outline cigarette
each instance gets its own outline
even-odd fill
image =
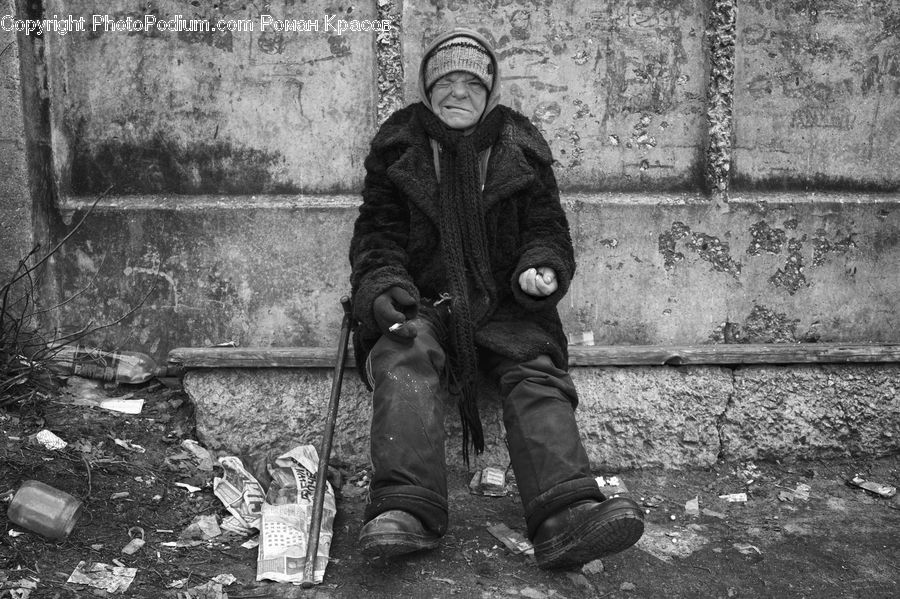
[[[388,328],[389,332],[394,332],[404,325],[404,323],[396,322],[398,323],[395,323]]]

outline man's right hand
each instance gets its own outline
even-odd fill
[[[418,309],[418,305],[414,298],[406,291],[399,287],[392,287],[376,298],[373,304],[373,310],[375,321],[382,333],[395,339],[407,341],[413,339],[417,334],[416,328],[406,323],[416,317]],[[391,330],[395,324],[402,325]]]

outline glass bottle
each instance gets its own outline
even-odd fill
[[[10,502],[7,515],[10,522],[54,540],[63,540],[70,534],[81,512],[82,502],[71,495],[41,482],[27,479],[20,487]]]
[[[101,380],[132,384],[142,383],[158,376],[168,376],[168,367],[159,367],[151,357],[143,353],[130,351],[117,351],[111,352],[80,345],[63,345],[50,350],[46,363],[51,372],[62,375],[74,375]]]

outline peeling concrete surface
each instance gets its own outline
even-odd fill
[[[398,0],[380,0],[375,4],[379,20],[387,21],[395,25],[390,31],[379,33],[376,37],[376,58],[378,66],[378,88],[379,92],[378,107],[378,124],[382,124],[392,113],[405,105],[403,93],[404,74],[402,56],[403,50],[401,41],[402,17],[402,2]]]
[[[792,338],[803,340],[875,342],[895,339],[894,315],[895,305],[886,299],[900,290],[900,281],[893,274],[900,229],[891,195],[734,193],[727,204],[716,205],[692,198],[657,198],[642,195],[586,194],[566,202],[579,266],[569,294],[560,307],[568,333],[592,331],[595,344],[665,344],[717,342],[741,342],[725,337],[723,328],[729,323],[741,324],[759,319],[758,307],[782,316],[781,322],[792,323]],[[780,339],[770,325],[768,334],[758,330],[751,337]],[[843,329],[852,322],[855,330]]]
[[[729,244],[715,236],[700,232],[691,231],[690,227],[679,221],[675,221],[669,230],[659,234],[659,251],[663,255],[666,269],[671,270],[677,262],[684,260],[685,254],[677,250],[678,242],[682,242],[685,249],[694,253],[702,260],[709,263],[713,270],[730,274],[736,278],[740,277],[741,264],[732,258]]]
[[[709,63],[709,83],[707,93],[708,146],[706,151],[705,178],[707,188],[715,193],[727,194],[731,173],[733,134],[734,68],[736,37],[737,0],[715,0],[710,6],[706,29]]]
[[[65,322],[78,324],[87,313],[97,322],[111,322],[139,306],[133,317],[93,335],[92,342],[98,346],[140,348],[163,361],[171,348],[188,345],[206,346],[233,340],[244,346],[332,346],[338,334],[330,329],[342,316],[338,299],[348,291],[347,252],[352,226],[347,205],[335,209],[318,202],[311,205],[294,204],[293,208],[271,210],[252,207],[190,211],[170,208],[142,213],[102,210],[91,217],[55,259],[66,293],[85,289],[60,310]]]
[[[258,26],[261,13],[280,19],[323,19],[328,14],[340,19],[370,19],[376,16],[373,2],[342,6],[322,0],[268,2],[263,5],[235,2],[191,3],[163,0],[144,6],[136,3],[50,0],[44,10],[48,14],[87,16],[88,32],[47,36],[56,175],[64,196],[98,194],[112,186],[112,194],[309,193],[355,192],[362,184],[362,160],[375,129],[376,79],[374,32],[339,35],[333,31],[276,31]],[[110,32],[90,29],[93,14],[142,19],[150,13],[162,21],[174,18],[248,20],[256,23],[253,31],[194,32],[190,31]]]
[[[851,455],[885,455],[900,450],[900,365],[892,365],[799,366],[790,368],[740,368],[734,372],[734,401],[723,418],[722,435],[722,453],[725,460],[778,459],[787,455],[795,457],[835,457]]]
[[[809,367],[761,367],[736,369],[712,367],[575,368],[572,375],[581,397],[576,416],[593,469],[610,472],[648,467],[683,468],[711,467],[720,457],[726,460],[814,458],[836,456],[879,456],[900,451],[900,365],[832,365]],[[301,442],[319,442],[331,387],[331,371],[320,369],[218,369],[189,371],[184,378],[185,389],[195,405],[198,436],[207,447],[243,453],[283,450]],[[335,459],[354,463],[367,460],[370,413],[370,396],[353,372],[346,372],[334,447]],[[489,393],[479,400],[485,427],[486,453],[474,459],[472,465],[508,465],[498,399]],[[446,407],[447,459],[461,461],[461,435],[456,408]]]
[[[0,72],[10,76],[0,77],[0,112],[3,116],[3,126],[0,130],[0,224],[0,281],[4,273],[12,272],[17,266],[19,260],[27,254],[32,244],[32,213],[30,201],[21,201],[29,196],[28,176],[25,149],[25,137],[22,106],[22,93],[19,70],[19,49],[15,33],[0,29]],[[10,2],[1,2],[0,13],[8,6]]]
[[[557,176],[563,189],[634,189],[695,187],[702,180],[703,143],[706,127],[704,102],[707,79],[704,67],[704,2],[697,0],[672,0],[662,3],[629,0],[624,2],[588,3],[571,0],[537,3],[525,0],[495,3],[477,1],[441,2],[415,0],[404,3],[403,21],[406,25],[403,35],[406,101],[417,99],[415,76],[424,46],[438,31],[455,26],[468,26],[490,38],[502,62],[504,102],[529,116],[548,140],[557,163]]]
[[[87,199],[114,185],[105,203],[53,261],[65,302],[58,319],[75,329],[89,321],[111,323],[140,305],[139,311],[87,341],[110,348],[143,349],[161,360],[170,348],[234,340],[242,345],[333,345],[341,315],[338,299],[348,289],[346,252],[362,179],[362,160],[378,121],[395,106],[416,100],[414,76],[420,51],[439,29],[469,24],[492,38],[504,64],[504,101],[527,114],[549,139],[568,212],[579,268],[560,314],[568,332],[601,344],[822,341],[897,342],[900,284],[900,145],[896,145],[900,87],[899,0],[859,0],[849,14],[842,1],[742,2],[734,18],[734,0],[617,3],[390,0],[338,6],[320,0],[266,3],[266,10],[283,17],[353,12],[399,20],[402,28],[391,35],[159,34],[46,36],[55,175],[65,217],[79,216]],[[760,371],[758,385],[742,372],[642,371],[641,378],[616,371],[576,374],[585,377],[583,410],[595,462],[707,463],[711,456],[734,450],[744,433],[739,392],[751,390],[748,405],[771,411],[788,402],[787,390],[802,395],[801,426],[825,430],[824,437],[783,428],[760,451],[780,452],[798,434],[814,451],[832,451],[831,437],[856,447],[841,428],[857,407],[828,418],[812,409],[824,374],[774,369]],[[33,201],[20,177],[0,189],[3,240],[27,246]],[[249,392],[259,403],[275,399],[284,421],[307,418],[314,402],[304,387],[284,379],[277,390],[256,381]],[[125,2],[40,3],[35,11],[122,15],[145,9]],[[17,109],[15,48],[0,34],[0,72],[9,75],[0,108]],[[258,17],[261,7],[233,2],[191,3],[198,16]],[[792,194],[730,192],[724,198],[701,195],[702,184],[721,191],[731,172],[738,188],[793,188]],[[25,163],[24,134],[3,138],[0,157],[14,168]],[[501,435],[496,411],[485,405],[491,455],[502,461]],[[709,433],[713,416],[727,394],[735,421],[720,420],[721,442]],[[184,9],[186,3],[164,0],[147,8],[162,17]],[[348,423],[347,450],[356,451],[364,425]],[[210,393],[229,398],[246,384],[239,377],[228,392],[207,381]],[[875,378],[845,391],[874,398]],[[644,425],[668,445],[651,447],[642,441]],[[860,425],[872,448],[890,444]],[[786,395],[781,405],[762,402],[766,392]],[[769,430],[757,421],[748,421],[747,435]],[[295,428],[265,442],[273,445],[299,433]],[[715,391],[710,398],[695,396],[706,385]],[[654,405],[666,422],[641,407]],[[828,410],[847,407],[832,397]]]
[[[691,344],[757,338],[866,342],[897,341],[900,281],[891,276],[900,257],[900,220],[896,195],[858,193],[874,184],[869,166],[859,164],[864,139],[886,181],[898,178],[891,140],[895,87],[891,50],[896,44],[897,0],[860,0],[852,18],[834,29],[840,2],[778,4],[749,0],[735,16],[733,0],[601,3],[386,0],[341,7],[320,0],[246,5],[230,2],[191,4],[199,17],[310,17],[332,12],[393,20],[391,35],[263,32],[205,35],[87,33],[47,36],[53,155],[64,217],[78,217],[94,192],[115,187],[54,265],[61,293],[49,305],[79,293],[59,314],[59,320],[76,327],[91,319],[110,323],[140,304],[140,312],[89,340],[101,346],[138,348],[162,360],[169,349],[233,340],[243,345],[331,345],[339,326],[338,297],[348,289],[346,252],[363,174],[362,162],[376,125],[395,106],[416,100],[414,69],[424,45],[439,29],[468,24],[490,35],[504,61],[504,101],[530,116],[552,144],[576,250],[578,273],[560,310],[567,333],[603,344]],[[731,149],[740,154],[741,176],[763,183],[776,171],[784,181],[800,180],[781,160],[822,169],[857,169],[853,192],[730,193],[711,198],[702,191],[705,167],[715,167],[713,188],[724,182]],[[872,119],[844,132],[827,113],[819,123],[803,103],[826,98],[837,114],[857,102]],[[125,3],[48,1],[45,13],[105,12],[123,17],[145,9]],[[19,219],[32,200],[25,195],[0,206],[4,218]],[[146,9],[162,17],[184,9],[185,3],[166,0]],[[798,112],[793,127],[782,127],[784,99]],[[729,75],[735,75],[734,121],[729,121]],[[780,317],[761,327],[759,309]],[[756,75],[769,77],[765,85],[750,85]],[[779,336],[775,320],[789,327]]]
[[[589,332],[597,344],[677,344],[803,341],[896,342],[900,323],[900,279],[892,275],[900,258],[900,213],[888,196],[734,194],[724,212],[692,197],[675,203],[670,197],[635,194],[580,194],[564,196],[579,268],[560,310],[566,333],[581,338]],[[177,196],[116,198],[93,215],[56,258],[60,284],[66,294],[81,293],[60,310],[64,321],[77,324],[88,314],[98,322],[112,322],[139,304],[142,309],[120,325],[99,332],[90,343],[145,351],[161,360],[175,347],[202,346],[233,340],[243,346],[333,346],[340,324],[339,298],[348,291],[347,248],[359,199],[355,196],[207,197],[194,205]],[[140,205],[121,211],[122,202]]]
[[[332,384],[332,371],[325,369],[284,369],[275,368],[262,371],[251,369],[200,370],[190,371],[184,376],[184,388],[194,402],[198,434],[205,446],[214,449],[225,449],[240,453],[283,452],[301,443],[320,443]],[[371,417],[371,396],[354,371],[347,370],[343,383],[333,449],[333,458],[350,462],[367,460],[369,449],[369,429]],[[508,460],[503,436],[500,412],[495,398],[488,393],[479,403],[485,432],[486,452],[471,463],[507,464]],[[461,456],[461,429],[455,405],[446,405],[447,456]]]
[[[814,333],[800,334],[797,329],[800,318],[790,318],[784,313],[776,312],[762,305],[755,305],[743,321],[733,322],[729,321],[722,325],[721,335],[713,335],[710,340],[715,343],[736,343],[759,344],[813,342],[818,341]]]
[[[635,367],[631,368],[578,368],[572,371],[581,401],[578,413],[579,425],[591,462],[599,468],[613,471],[655,466],[676,467],[702,467],[715,463],[719,452],[718,420],[729,402],[731,393],[731,373],[726,369],[708,367],[676,368]]]

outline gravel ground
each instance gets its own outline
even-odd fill
[[[704,471],[645,470],[619,473],[629,493],[646,508],[647,531],[637,547],[574,571],[544,572],[535,567],[532,557],[509,550],[487,530],[500,523],[521,534],[524,523],[513,479],[507,497],[473,495],[467,487],[472,474],[459,469],[450,474],[451,527],[439,549],[395,560],[370,560],[357,553],[355,544],[365,503],[367,464],[332,464],[339,493],[330,562],[323,583],[313,589],[255,580],[257,549],[242,546],[249,538],[231,533],[185,543],[186,529],[199,516],[213,516],[219,521],[228,514],[210,487],[215,470],[206,470],[182,442],[194,438],[191,405],[175,381],[131,387],[98,384],[72,378],[69,385],[35,400],[0,409],[0,490],[6,502],[25,479],[39,480],[82,499],[85,508],[72,534],[64,542],[52,542],[8,522],[5,506],[0,512],[0,597],[57,598],[107,596],[107,591],[66,581],[81,561],[136,568],[136,575],[122,596],[231,598],[270,597],[524,597],[529,599],[591,597],[849,597],[872,598],[900,596],[900,496],[885,498],[847,483],[854,475],[895,486],[900,482],[900,458],[895,456],[810,462],[721,464]],[[127,415],[75,402],[121,396],[146,400],[140,415]],[[46,428],[70,444],[62,450],[48,450],[30,438]],[[131,556],[120,552],[142,528],[146,544]],[[729,502],[719,496],[746,492],[747,502]],[[177,482],[200,488],[193,493]]]

